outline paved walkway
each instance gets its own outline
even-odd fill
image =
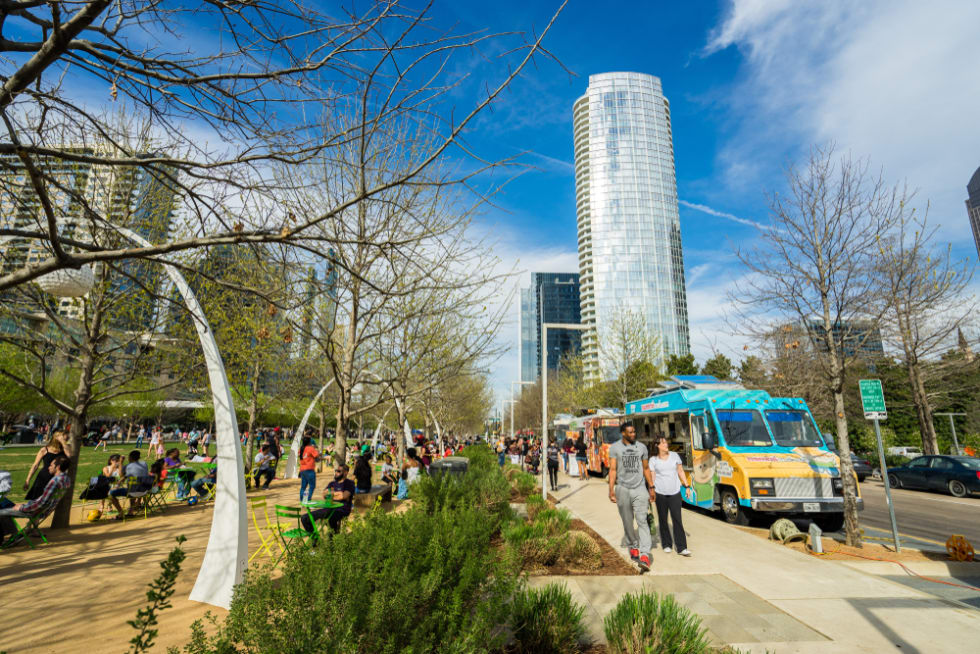
[[[563,579],[578,601],[586,606],[590,632],[601,641],[601,620],[623,594],[643,588],[670,593],[700,616],[716,642],[724,642],[748,651],[788,653],[862,652],[873,653],[892,651],[908,654],[965,651],[980,633],[980,611],[924,593],[917,589],[856,567],[807,555],[769,543],[708,516],[686,509],[683,514],[692,558],[654,551],[652,572],[641,577],[567,577]],[[585,483],[562,476],[556,496],[564,506],[619,550],[623,530],[617,513],[609,502],[606,482],[595,479]]]

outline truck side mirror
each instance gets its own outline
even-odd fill
[[[717,448],[718,444],[713,433],[710,432],[702,434],[702,444],[705,450],[713,450]]]

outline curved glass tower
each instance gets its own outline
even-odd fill
[[[688,355],[690,347],[687,305],[678,211],[669,104],[663,94],[660,79],[647,74],[617,72],[590,76],[587,92],[573,104],[573,120],[582,322],[592,327],[583,334],[582,345],[590,377],[601,377],[606,369],[599,345],[617,314],[627,311],[642,317],[648,330],[659,337],[664,354]]]

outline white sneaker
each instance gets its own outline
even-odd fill
[[[679,552],[680,555],[687,557],[692,557],[692,552],[691,554],[690,550],[685,548],[685,549]]]
[[[672,549],[671,547],[666,547],[662,550],[666,553],[671,553]]]

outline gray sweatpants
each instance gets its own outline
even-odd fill
[[[640,554],[650,555],[652,540],[647,520],[649,497],[649,491],[643,486],[631,489],[617,484],[615,490],[617,505],[623,525],[627,547],[638,549]]]

